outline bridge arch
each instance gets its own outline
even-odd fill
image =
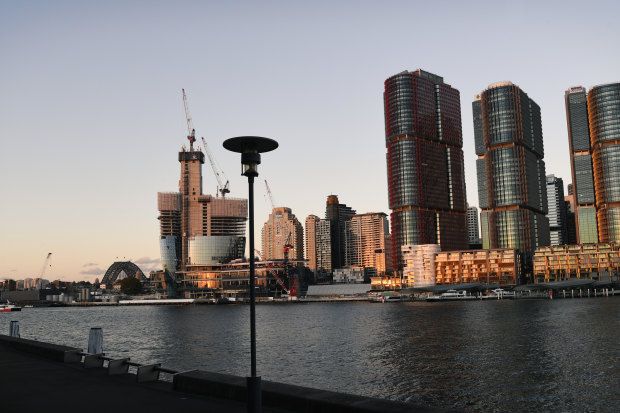
[[[129,277],[133,277],[137,278],[142,281],[146,279],[145,275],[139,267],[133,263],[129,261],[125,261],[123,262],[115,262],[109,267],[104,276],[101,283],[106,285],[106,287],[114,284],[121,273],[123,272]]]

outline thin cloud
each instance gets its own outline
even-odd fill
[[[93,263],[86,263],[88,264],[84,264],[82,267],[96,266],[99,264]]]
[[[149,257],[142,257],[134,261],[135,264],[146,264],[144,265],[153,264],[160,264],[160,259],[155,258],[153,259]]]
[[[85,275],[98,275],[106,273],[105,272],[105,271],[98,267],[94,268],[92,268],[85,270],[81,271],[80,274]]]

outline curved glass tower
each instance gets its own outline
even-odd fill
[[[549,224],[546,216],[547,210],[546,183],[540,107],[518,87],[510,82],[500,82],[491,85],[477,97],[473,104],[474,127],[476,152],[478,156],[477,165],[479,200],[481,210],[481,220],[483,248],[514,248],[522,252],[533,252],[537,247],[549,245]]]
[[[442,77],[418,69],[413,72],[404,71],[385,80],[384,102],[387,152],[387,171],[391,214],[392,252],[394,268],[402,268],[401,245],[440,244],[442,250],[467,249],[466,205],[462,143],[462,135],[459,91],[444,83]]]
[[[587,98],[589,126],[592,149],[592,156],[599,238],[599,242],[620,242],[620,82],[592,87],[588,93]]]

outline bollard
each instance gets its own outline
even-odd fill
[[[10,324],[9,336],[12,337],[20,338],[19,325],[19,321],[11,321]]]
[[[102,329],[98,327],[95,328],[91,328],[90,331],[88,345],[88,354],[103,354],[103,338]]]

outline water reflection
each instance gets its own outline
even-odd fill
[[[257,350],[258,372],[264,379],[437,406],[478,411],[614,411],[619,395],[616,384],[620,378],[619,360],[620,348],[616,332],[620,322],[620,301],[616,298],[519,301],[508,300],[460,303],[325,303],[257,306]],[[142,363],[159,363],[178,370],[201,369],[244,376],[249,374],[249,306],[232,306],[160,307],[61,308],[25,309],[20,313],[11,313],[11,319],[19,320],[22,337],[86,348],[90,327],[102,327],[104,332],[104,352],[114,357],[127,357]]]

